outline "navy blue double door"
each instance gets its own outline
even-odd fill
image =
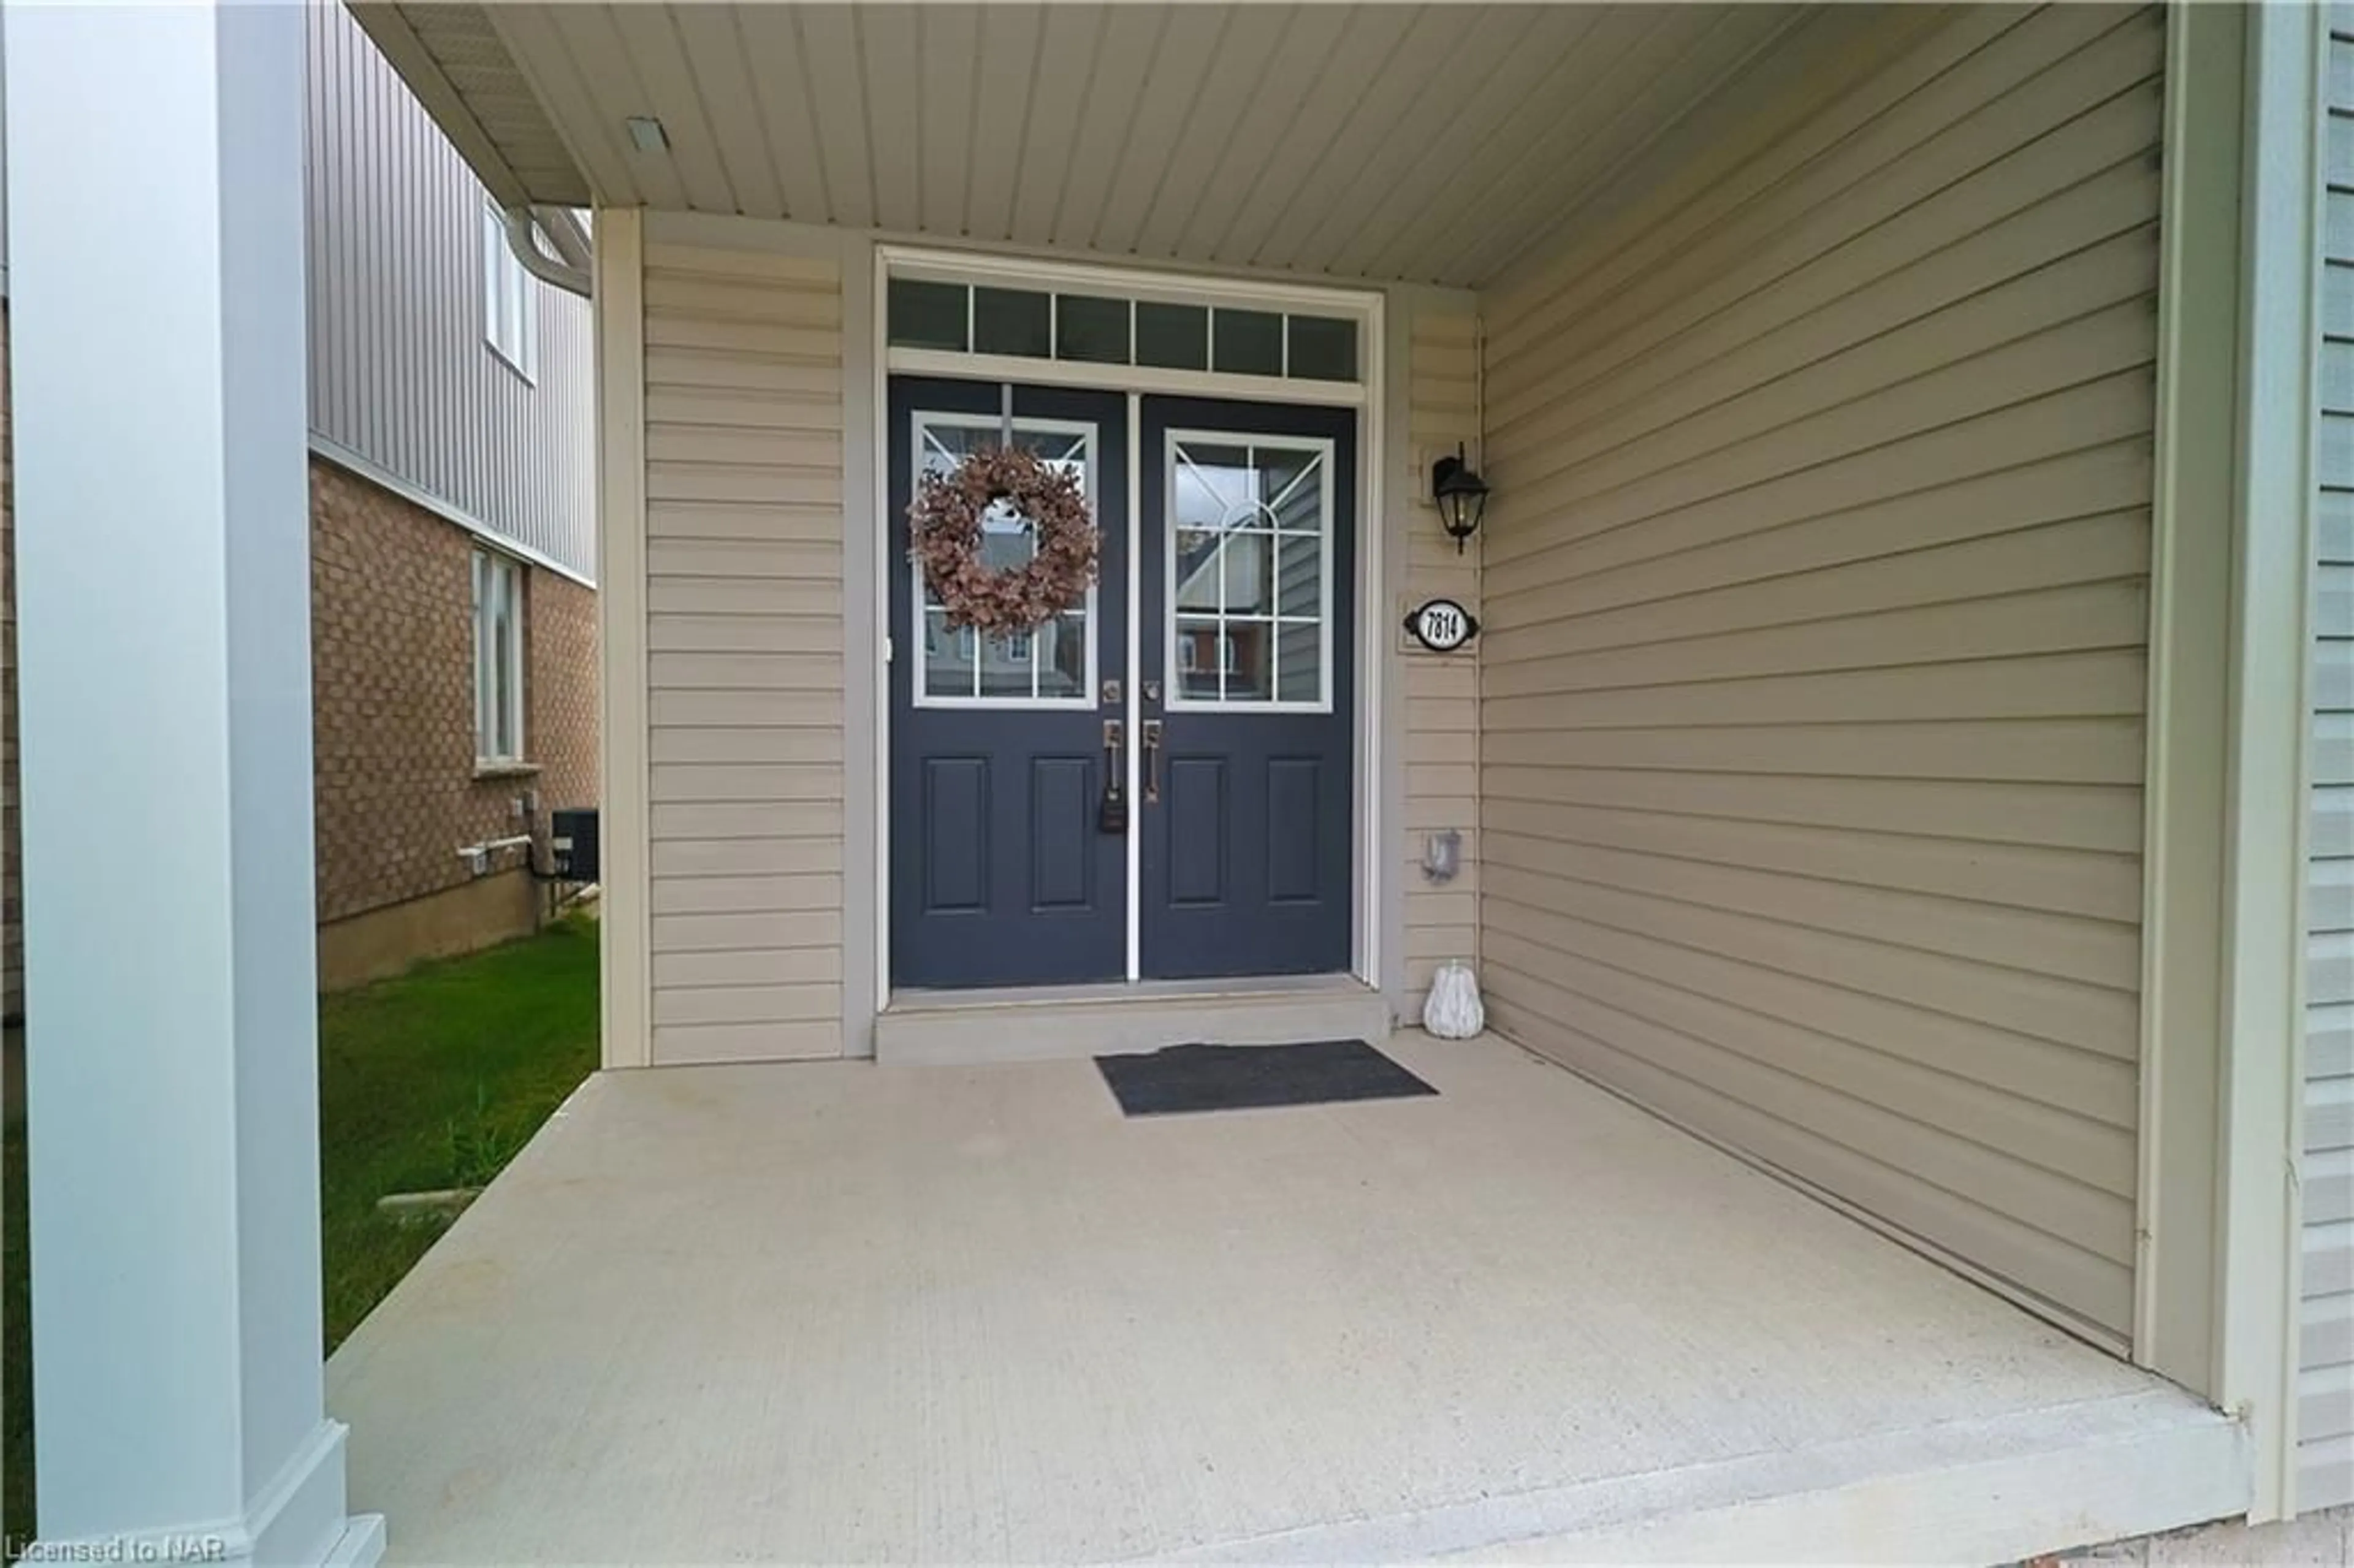
[[[1354,411],[1019,386],[974,383],[895,377],[889,397],[891,979],[897,988],[958,988],[1348,971],[1352,964],[1356,515]],[[908,509],[919,475],[1008,437],[1085,479],[1102,539],[1097,585],[1044,626],[1010,636],[957,629],[909,556]],[[1021,521],[1006,514],[984,521],[984,559],[1000,567],[1027,559],[1032,543]]]

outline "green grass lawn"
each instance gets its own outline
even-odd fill
[[[575,916],[535,937],[461,958],[424,964],[403,977],[323,998],[319,1013],[324,1343],[331,1351],[393,1287],[440,1234],[441,1224],[398,1224],[378,1213],[376,1201],[385,1193],[483,1184],[596,1065],[599,1025],[597,927]],[[0,1308],[5,1334],[5,1515],[7,1535],[21,1542],[34,1529],[24,1130],[13,1109],[5,1132],[5,1295]]]

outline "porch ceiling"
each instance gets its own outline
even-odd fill
[[[640,205],[1191,262],[1478,286],[1556,227],[1685,113],[1760,58],[1810,6],[1792,5],[475,5],[372,3],[352,7],[496,195],[543,203]],[[651,154],[633,147],[623,122],[635,115],[659,119],[670,145]]]

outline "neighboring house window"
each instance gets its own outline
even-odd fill
[[[473,660],[477,760],[483,763],[517,763],[524,758],[524,609],[522,564],[513,558],[479,549],[473,555]]]
[[[484,339],[492,350],[526,379],[536,379],[536,315],[535,281],[515,257],[507,241],[504,217],[495,206],[486,201],[483,207],[482,250]]]

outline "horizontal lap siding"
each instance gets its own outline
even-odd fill
[[[2326,213],[2320,261],[2324,279],[2317,578],[2314,604],[2313,736],[2307,919],[2310,947],[2306,1060],[2299,1483],[2297,1504],[2301,1511],[2354,1502],[2354,16],[2341,7],[2333,17],[2329,66]]]
[[[652,1058],[657,1064],[841,1054],[844,815],[842,557],[844,535],[841,277],[833,261],[652,245],[645,272]]]
[[[1477,645],[1445,656],[1423,650],[1400,632],[1405,701],[1406,786],[1403,842],[1405,959],[1408,1019],[1419,1019],[1434,970],[1444,961],[1476,958],[1479,858],[1476,780],[1478,699]],[[1478,323],[1472,314],[1421,306],[1413,314],[1409,343],[1408,425],[1412,450],[1421,454],[1476,446],[1479,433]],[[1452,598],[1478,613],[1480,583],[1477,550],[1459,552],[1445,536],[1433,512],[1416,511],[1406,543],[1406,595],[1413,604],[1437,597]],[[1461,870],[1451,882],[1433,883],[1422,869],[1426,837],[1450,829],[1462,834]]]
[[[1490,509],[1479,726],[1484,865],[1479,936],[1494,1018],[1505,1031],[2000,1279],[2077,1326],[2120,1342],[2130,1330],[2136,1192],[2141,809],[2163,23],[2154,11],[2061,7],[1890,18],[1891,46],[1795,102],[1785,123],[1718,151],[1715,165],[1483,299]]]

